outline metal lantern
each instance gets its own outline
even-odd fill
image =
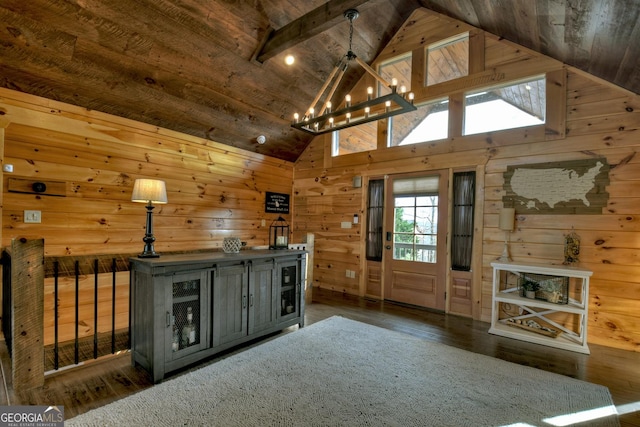
[[[278,219],[274,221],[270,227],[270,249],[288,249],[289,233],[289,226],[286,221],[282,217],[278,217]]]

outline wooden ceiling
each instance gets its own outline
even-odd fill
[[[634,92],[640,94],[639,0],[344,0],[218,0],[3,0],[0,5],[0,86],[136,120],[286,160],[295,161],[313,137],[289,127],[293,113],[305,111],[335,64],[348,49],[349,25],[342,15],[347,8],[357,8],[361,15],[354,23],[353,52],[370,64],[415,9],[425,7],[463,21],[564,62]],[[354,84],[363,72],[354,66],[345,76],[345,89]],[[283,59],[289,52],[297,58],[293,66],[285,65]],[[264,146],[255,142],[259,134],[267,137]]]

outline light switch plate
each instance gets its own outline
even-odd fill
[[[41,211],[37,210],[25,210],[24,213],[24,223],[41,223]]]

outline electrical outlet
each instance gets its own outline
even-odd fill
[[[41,211],[35,210],[25,210],[24,213],[24,223],[41,223]]]
[[[341,222],[341,228],[345,229],[349,229],[352,228],[352,223],[348,221],[344,222]]]
[[[350,270],[346,270],[346,277],[349,278],[350,278]]]

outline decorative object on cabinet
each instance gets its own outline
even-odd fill
[[[269,249],[288,249],[289,230],[289,226],[285,220],[281,216],[271,224],[270,229],[270,242]]]
[[[239,237],[225,237],[223,240],[223,252],[228,253],[239,253],[242,246],[242,243]]]
[[[580,237],[573,231],[565,236],[564,243],[564,265],[571,265],[579,263],[580,243]]]
[[[147,203],[146,207],[147,211],[146,220],[146,233],[143,240],[145,244],[143,252],[138,256],[141,258],[156,258],[160,255],[155,252],[154,246],[155,238],[153,234],[153,221],[152,212],[154,208],[153,204],[167,204],[166,186],[164,181],[152,179],[136,179],[133,190],[131,200],[134,202]]]
[[[523,277],[521,280],[522,296],[533,299],[536,297],[536,291],[538,290],[539,286],[537,282],[526,279]]]
[[[327,133],[378,120],[416,110],[413,101],[414,93],[407,93],[404,86],[399,87],[396,78],[389,82],[363,61],[356,56],[352,50],[353,28],[353,21],[358,18],[359,12],[355,9],[349,9],[342,14],[349,22],[349,49],[335,67],[305,113],[302,118],[295,112],[292,127],[316,135]],[[391,93],[373,98],[374,87],[367,88],[366,100],[359,101],[352,105],[351,100],[351,95],[346,95],[343,108],[333,111],[331,99],[340,85],[342,79],[349,65],[353,60],[382,85],[391,89]],[[316,109],[319,103],[320,108]]]
[[[493,262],[492,318],[489,333],[578,352],[588,354],[587,333],[589,282],[592,272],[581,268],[563,266]],[[522,293],[526,282],[537,283],[536,299],[525,298]]]
[[[498,261],[507,262],[512,261],[509,252],[509,239],[511,231],[514,229],[515,221],[515,208],[503,208],[500,213],[499,220],[499,229],[505,231],[504,245],[502,254]]]
[[[534,298],[556,304],[567,304],[568,300],[569,282],[568,277],[564,276],[547,275],[530,273],[522,273],[520,277],[520,285],[522,290],[521,295],[530,298]]]
[[[193,364],[225,350],[294,325],[304,326],[306,266],[306,250],[281,251],[265,250],[247,250],[237,254],[225,254],[219,251],[215,252],[174,255],[166,255],[161,258],[131,258],[131,349],[132,363],[140,365],[150,372],[154,382],[160,382],[166,374]]]

